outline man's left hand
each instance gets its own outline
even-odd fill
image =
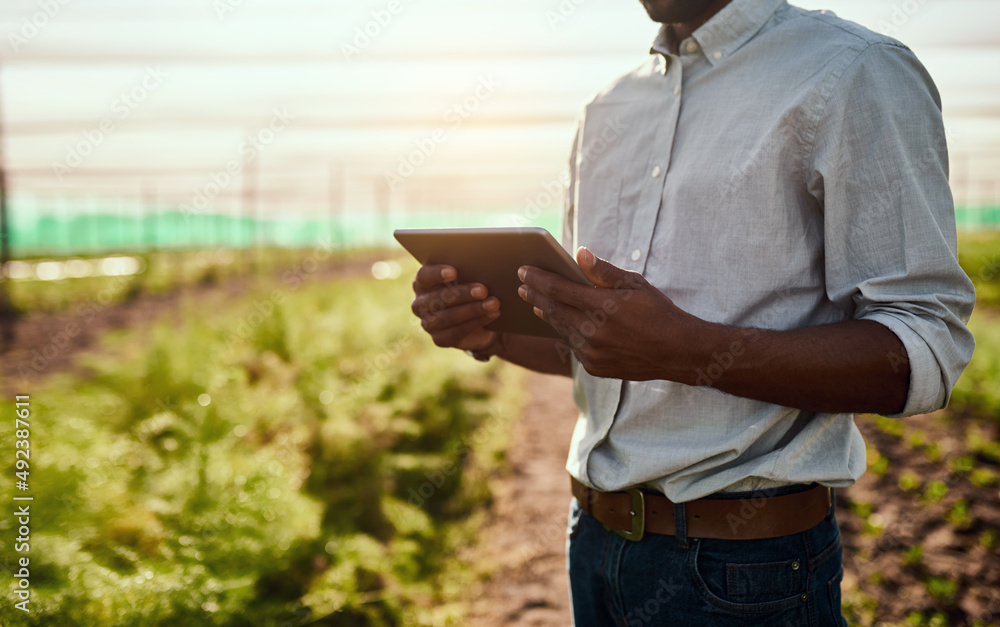
[[[693,384],[691,342],[702,320],[683,311],[639,273],[625,270],[599,258],[586,248],[577,250],[577,260],[582,270],[595,287],[586,286],[532,266],[521,267],[518,274],[524,284],[519,289],[520,296],[534,307],[535,314],[553,326],[568,342],[581,365],[593,376],[634,380],[668,379]]]

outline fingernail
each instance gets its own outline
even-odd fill
[[[518,270],[518,276],[522,281],[525,279],[526,273],[526,268],[522,266]]]
[[[473,298],[481,299],[486,296],[486,289],[482,286],[476,286],[471,289],[471,294]]]
[[[534,306],[533,311],[536,316],[540,317],[544,316],[542,310]]]
[[[495,311],[499,310],[500,304],[498,300],[494,298],[489,298],[491,299],[485,300],[483,304],[484,309],[488,311]]]
[[[523,285],[518,288],[518,292],[519,296],[523,299],[525,299],[527,295],[527,290],[526,286]]]
[[[595,261],[593,253],[583,246],[578,249],[578,259],[587,265],[593,265]]]
[[[450,281],[454,280],[457,276],[456,269],[448,267],[442,270],[441,275],[442,279],[446,281]]]

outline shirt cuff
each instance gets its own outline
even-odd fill
[[[900,418],[935,411],[945,406],[947,402],[947,392],[942,384],[942,374],[936,358],[925,341],[905,323],[890,314],[882,313],[872,313],[861,318],[879,323],[890,329],[899,339],[905,348],[906,354],[897,357],[889,356],[894,366],[908,362],[910,372],[909,387],[906,402],[902,411],[894,414],[884,414],[890,418]]]

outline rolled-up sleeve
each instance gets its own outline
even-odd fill
[[[947,150],[939,95],[925,69],[908,49],[892,42],[870,45],[852,58],[817,110],[816,124],[806,166],[809,189],[823,211],[827,296],[856,319],[874,320],[890,329],[902,342],[906,355],[885,355],[895,368],[909,365],[910,379],[906,405],[897,417],[929,412],[947,406],[952,389],[973,355],[974,339],[966,325],[976,298],[972,283],[958,264],[954,207],[948,180]]]

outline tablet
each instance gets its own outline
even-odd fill
[[[531,336],[556,338],[560,337],[552,327],[533,313],[533,308],[518,295],[517,290],[522,283],[517,275],[518,268],[525,265],[534,266],[557,274],[584,285],[592,285],[575,261],[546,229],[538,227],[499,227],[495,228],[399,229],[394,231],[395,239],[423,265],[447,264],[456,268],[459,283],[482,283],[501,303],[501,316],[485,327],[491,330]]]

